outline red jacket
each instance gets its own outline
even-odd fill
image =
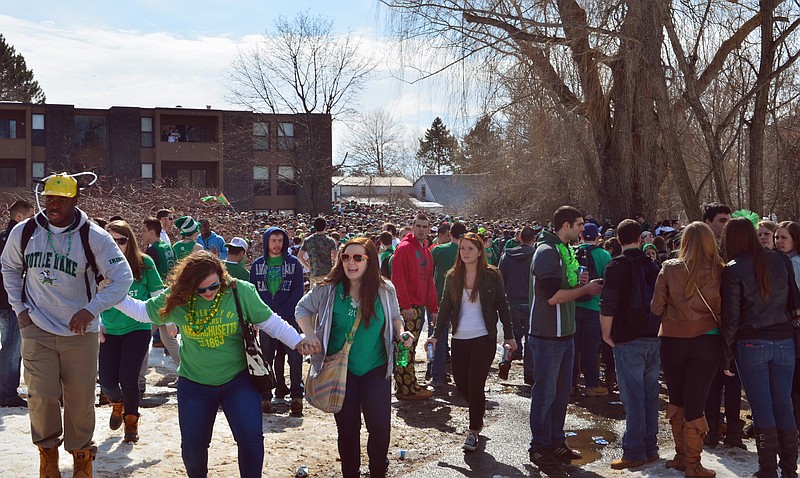
[[[430,313],[438,312],[438,301],[433,280],[433,263],[432,256],[427,247],[414,238],[413,232],[405,236],[397,247],[393,256],[391,280],[396,289],[399,303],[401,310],[410,309],[413,305],[426,307]]]

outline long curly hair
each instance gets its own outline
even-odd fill
[[[377,250],[373,241],[365,237],[357,237],[349,240],[340,251],[335,264],[331,271],[319,284],[324,285],[330,284],[336,286],[341,283],[346,297],[350,291],[350,281],[346,276],[343,263],[341,259],[341,254],[346,252],[350,245],[359,245],[365,248],[367,258],[367,268],[360,284],[360,293],[361,315],[364,326],[368,328],[370,319],[374,314],[374,305],[379,289],[384,283],[384,279],[380,272]]]
[[[165,318],[176,308],[186,305],[201,283],[209,276],[216,273],[219,278],[220,288],[216,294],[224,294],[230,286],[231,279],[222,261],[216,256],[206,251],[198,251],[190,254],[179,262],[172,270],[167,280],[170,285],[165,305],[159,312],[160,317]]]
[[[459,245],[459,252],[457,253],[455,265],[449,272],[451,276],[452,286],[450,290],[451,297],[456,303],[461,301],[466,279],[466,264],[464,263],[460,253],[460,248],[466,240],[471,243],[478,249],[479,255],[477,262],[477,268],[476,275],[470,296],[470,302],[475,302],[478,298],[483,275],[489,267],[486,256],[484,240],[478,234],[470,232],[463,236]]]
[[[105,230],[119,234],[129,239],[124,254],[123,254],[131,268],[135,281],[141,281],[144,270],[144,266],[143,255],[140,251],[136,236],[131,227],[126,221],[120,220],[115,220],[106,225]]]

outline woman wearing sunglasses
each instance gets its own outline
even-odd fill
[[[509,356],[518,348],[513,333],[510,311],[501,274],[498,269],[488,264],[483,240],[476,233],[466,233],[461,240],[455,265],[446,276],[435,333],[427,342],[436,346],[438,338],[446,334],[448,328],[452,323],[452,335],[451,350],[454,381],[459,392],[469,403],[469,430],[462,448],[466,451],[476,451],[485,413],[485,383],[496,352],[498,317],[503,326],[504,342],[509,348]]]
[[[138,442],[138,428],[140,394],[138,386],[139,370],[148,351],[152,325],[138,322],[116,309],[110,309],[102,312],[99,333],[99,375],[101,389],[110,400],[113,408],[109,421],[109,427],[114,430],[125,424],[124,442]],[[129,291],[130,296],[140,300],[145,300],[160,293],[163,288],[163,284],[154,262],[150,257],[140,252],[134,233],[129,224],[124,221],[111,221],[106,228],[127,260],[133,273],[134,280]]]
[[[238,463],[241,477],[261,477],[264,453],[260,394],[249,381],[242,334],[240,329],[236,303],[231,286],[235,283],[245,321],[304,354],[309,354],[317,351],[288,324],[263,303],[252,284],[230,278],[221,260],[207,251],[193,252],[175,266],[168,280],[171,285],[164,293],[144,301],[128,297],[115,307],[137,321],[160,324],[172,322],[180,326],[182,333],[178,387],[178,414],[181,437],[182,458],[189,477],[206,477],[208,473],[208,451],[218,407],[222,407],[238,447]]]
[[[321,345],[323,351],[310,357],[312,369],[319,371],[326,355],[331,355],[341,350],[357,318],[361,318],[355,333],[349,355],[345,397],[343,407],[335,416],[338,432],[338,447],[343,478],[354,478],[360,476],[360,432],[362,411],[369,434],[367,448],[371,478],[385,478],[388,467],[387,453],[390,439],[391,381],[393,374],[394,340],[401,341],[407,347],[413,346],[413,338],[410,333],[405,340],[401,338],[405,331],[395,290],[391,283],[383,278],[380,273],[377,251],[373,241],[360,237],[351,239],[345,244],[333,269],[298,303],[295,316],[298,324],[313,345]],[[318,313],[315,330],[310,317]]]

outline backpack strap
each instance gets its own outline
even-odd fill
[[[30,240],[37,226],[35,217],[27,220],[23,228],[21,239],[21,244],[20,248],[22,256],[22,264],[23,268],[22,275],[23,284],[21,296],[22,302],[26,302],[26,283],[28,267],[25,257],[25,251]]]
[[[103,278],[99,273],[98,267],[97,267],[95,255],[91,249],[89,241],[89,222],[88,218],[79,229],[79,234],[87,262],[87,267],[84,276],[87,295],[87,301],[91,301],[91,292],[89,278],[89,270],[91,269],[95,279],[95,284],[98,284]]]

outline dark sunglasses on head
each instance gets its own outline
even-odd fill
[[[220,283],[218,282],[207,287],[201,288],[197,288],[196,290],[197,294],[202,294],[206,292],[207,291],[215,291],[219,289],[220,287]]]
[[[368,259],[368,255],[356,254],[351,255],[349,254],[341,254],[341,258],[342,262],[346,262],[350,260],[352,258],[354,262],[359,263]]]
[[[129,239],[126,237],[120,237],[118,238],[114,238],[114,240],[117,244],[121,245],[125,245],[127,244]]]

